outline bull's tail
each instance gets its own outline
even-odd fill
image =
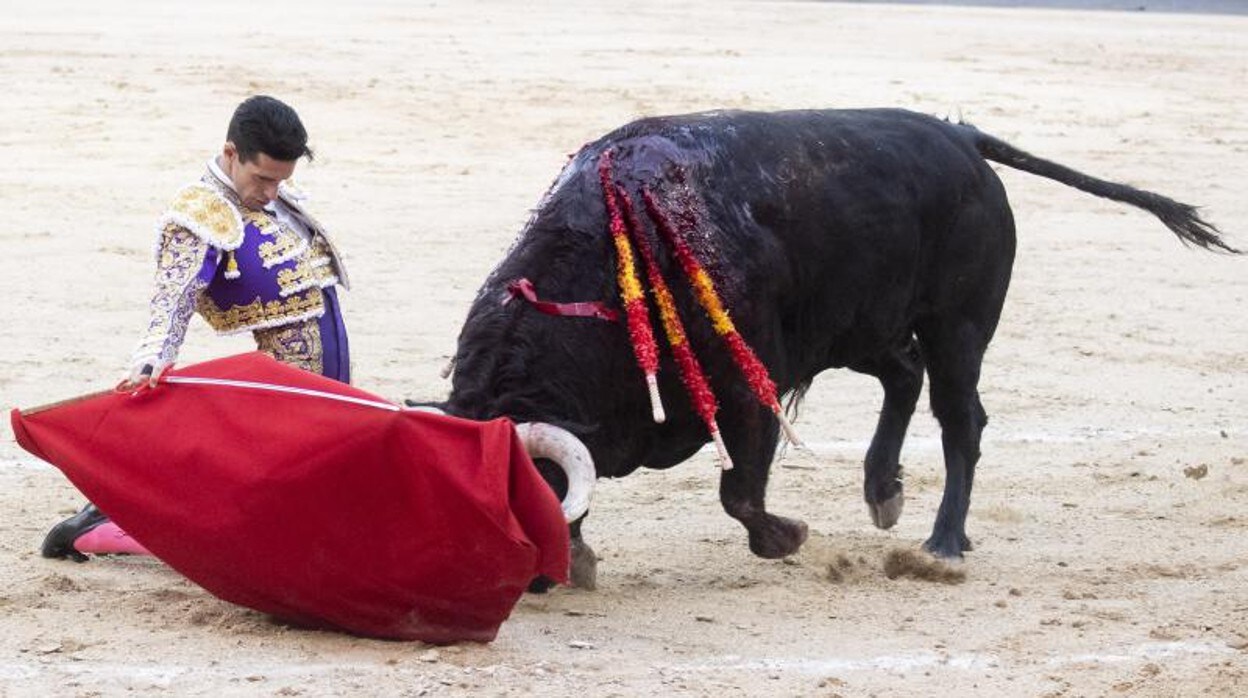
[[[1184,244],[1193,244],[1208,250],[1216,249],[1235,254],[1241,253],[1223,240],[1221,231],[1198,215],[1196,207],[1182,203],[1156,193],[1096,178],[1051,161],[1036,157],[999,139],[963,124],[972,135],[974,145],[984,158],[1026,172],[1051,179],[1094,195],[1137,207],[1150,212],[1162,221]]]

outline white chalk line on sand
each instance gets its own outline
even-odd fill
[[[362,676],[406,674],[414,671],[395,668],[384,663],[334,662],[305,663],[296,661],[279,663],[217,661],[210,665],[129,664],[118,662],[99,662],[75,661],[71,663],[32,662],[0,664],[0,681],[26,681],[67,677],[100,681],[144,682],[154,686],[172,686],[174,682],[206,677],[217,678],[262,677],[265,681],[296,679],[300,680],[338,673],[348,673]]]
[[[1224,438],[1218,429],[1181,430],[1141,429],[1125,430],[1090,428],[1068,431],[1026,431],[1003,433],[984,432],[982,442],[983,448],[991,448],[995,445],[1042,444],[1124,443],[1139,439],[1196,438],[1215,440]],[[829,440],[807,441],[803,444],[817,455],[832,453],[862,454],[870,447],[870,439],[835,439]],[[907,451],[928,452],[940,452],[943,447],[939,435],[908,436],[903,445]],[[708,443],[700,452],[712,453],[712,446]],[[789,453],[793,453],[791,445],[785,445]],[[799,434],[802,428],[798,425]]]
[[[887,671],[897,673],[919,670],[944,669],[972,672],[995,670],[1015,672],[1073,665],[1115,665],[1188,656],[1220,656],[1238,654],[1236,650],[1217,642],[1155,642],[1117,648],[1104,652],[1053,655],[1033,661],[1011,662],[993,653],[968,653],[925,651],[857,658],[843,657],[788,657],[756,658],[728,655],[695,662],[659,664],[654,669],[665,674],[736,671],[769,672],[822,676],[867,671]],[[382,663],[343,662],[235,662],[219,660],[210,665],[129,664],[114,662],[50,662],[0,663],[0,680],[7,682],[50,680],[68,677],[98,681],[144,682],[158,686],[172,686],[175,681],[225,677],[256,676],[268,681],[309,678],[343,672],[363,676],[413,673],[413,677],[429,678],[428,667],[410,671]],[[445,667],[456,670],[492,674],[501,669],[506,675],[508,666],[495,664],[487,667]]]
[[[923,669],[942,668],[972,671],[995,669],[1015,671],[1038,666],[1048,667],[1086,664],[1109,665],[1186,656],[1239,654],[1236,650],[1218,642],[1166,642],[1135,645],[1104,653],[1086,653],[1052,656],[1033,662],[1010,662],[993,653],[965,653],[928,651],[860,658],[826,657],[748,658],[731,655],[709,661],[666,665],[666,670],[671,672],[768,671],[820,675],[866,671],[882,671],[903,672]]]

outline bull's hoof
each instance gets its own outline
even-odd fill
[[[582,540],[573,538],[571,545],[571,558],[570,577],[572,586],[591,591],[596,590],[596,568],[598,559],[595,552]]]
[[[937,557],[950,562],[957,562],[962,560],[964,552],[973,550],[973,546],[968,538],[964,534],[948,535],[939,536],[934,534],[922,544],[924,549]]]
[[[786,557],[797,552],[808,537],[808,525],[803,521],[767,514],[753,526],[749,528],[749,549],[757,556],[769,559],[776,559]]]
[[[896,524],[902,513],[904,506],[904,495],[901,491],[883,502],[876,503],[868,502],[867,505],[872,522],[878,529],[888,530]]]

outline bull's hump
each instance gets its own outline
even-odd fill
[[[710,160],[710,148],[686,138],[680,138],[681,134],[656,133],[632,136],[606,145],[602,150],[611,149],[617,180],[631,180],[638,183],[650,183],[665,179],[674,165],[693,169]]]
[[[718,110],[679,115],[649,117],[635,121],[608,134],[586,148],[586,154],[596,158],[602,151],[611,150],[617,173],[624,173],[639,182],[660,178],[673,166],[695,171],[712,163],[739,148],[741,141],[753,139],[758,126],[757,119],[767,116],[763,113],[734,110]],[[783,125],[776,123],[772,127],[784,129]]]

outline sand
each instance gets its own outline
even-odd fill
[[[601,482],[585,535],[601,556],[598,591],[564,589],[523,599],[493,644],[438,648],[291,629],[211,597],[154,560],[112,558],[77,564],[38,557],[43,532],[82,501],[58,472],[21,452],[4,425],[0,452],[0,695],[842,695],[1243,695],[1248,692],[1248,312],[1248,261],[1185,249],[1152,217],[1023,174],[1003,170],[1021,233],[1013,287],[980,384],[990,421],[967,531],[977,546],[956,575],[933,574],[909,555],[929,533],[943,481],[938,429],[924,406],[905,445],[908,509],[893,532],[873,530],[861,498],[861,461],[881,397],[874,380],[841,371],[820,377],[798,422],[815,455],[786,454],[772,471],[771,509],[809,522],[812,538],[796,557],[766,562],[749,554],[743,529],[719,509],[713,460],[706,452],[675,469]],[[896,106],[963,118],[1040,155],[1193,202],[1248,248],[1248,17],[1217,15],[768,2],[617,3],[613,4],[312,2],[295,3],[8,3],[0,33],[0,246],[2,259],[0,402],[32,406],[115,384],[145,322],[155,214],[220,146],[231,108],[250,92],[274,93],[300,109],[318,155],[296,173],[345,250],[356,287],[344,296],[358,386],[391,398],[444,396],[439,374],[475,290],[509,245],[569,152],[636,116],[719,108]],[[197,320],[182,355],[185,363],[251,348],[247,338],[217,339]]]

